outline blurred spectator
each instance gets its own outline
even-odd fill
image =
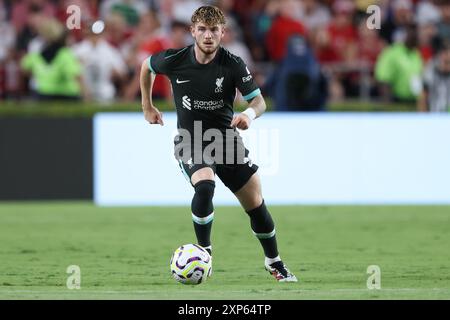
[[[406,65],[415,65],[415,51],[419,51],[424,64],[435,58],[436,49],[443,40],[450,38],[450,0],[444,0],[192,0],[0,0],[0,93],[0,97],[15,97],[26,93],[39,91],[35,73],[31,73],[27,88],[21,83],[20,62],[24,54],[41,53],[48,46],[47,41],[38,30],[38,26],[49,17],[57,18],[64,26],[69,15],[66,8],[71,4],[81,8],[81,29],[68,30],[66,43],[82,52],[95,52],[106,46],[115,52],[111,60],[119,59],[126,64],[118,63],[108,80],[113,89],[99,89],[110,94],[99,93],[91,86],[90,97],[95,100],[108,101],[118,99],[135,100],[139,94],[136,75],[143,59],[156,52],[170,47],[177,48],[193,43],[188,27],[192,12],[201,5],[215,5],[222,9],[227,17],[228,27],[222,45],[245,60],[258,83],[262,85],[285,58],[288,40],[293,35],[302,35],[313,52],[327,78],[329,99],[334,102],[348,98],[358,97],[365,100],[371,97],[379,97],[381,88],[385,99],[389,96],[386,90],[390,87],[395,101],[412,101],[420,90],[420,82],[414,77],[406,82],[416,70],[409,69],[401,75],[393,73],[389,81],[380,86],[375,78],[386,76],[390,72],[374,72],[376,61],[380,66],[376,68],[382,71],[386,55],[402,57],[395,67],[400,70]],[[401,47],[412,55],[402,54],[399,47],[393,46],[385,50],[384,45],[397,42],[405,43],[408,26],[417,23],[417,50]],[[369,30],[365,23],[368,17],[367,6],[376,4],[381,8],[381,30]],[[92,35],[85,34],[86,24],[99,19],[105,21],[105,31],[99,36],[100,42],[92,41]],[[166,78],[158,76],[153,88],[156,96],[167,100],[171,95],[170,84]],[[379,55],[383,50],[391,54]],[[85,83],[89,72],[85,71]]]
[[[450,112],[450,39],[447,39],[438,50],[436,57],[429,62],[424,72],[423,80],[424,84],[422,93],[420,98],[418,101],[418,111],[445,112]]]
[[[437,25],[437,36],[438,38],[443,40],[448,39],[450,39],[450,1],[448,0],[438,0],[439,2],[439,7],[441,14],[441,19],[439,23]]]
[[[348,74],[348,85],[351,86],[350,91],[354,95],[360,95],[363,99],[367,99],[378,94],[377,86],[374,80],[374,68],[378,57],[385,47],[386,45],[385,41],[380,37],[378,31],[375,29],[368,29],[366,23],[366,19],[361,19],[358,26],[358,36],[356,60],[354,62],[355,72]]]
[[[440,21],[440,10],[432,0],[423,0],[417,4],[416,17],[416,21],[419,26],[427,25],[432,24],[434,25]]]
[[[237,34],[238,26],[233,23],[232,21],[228,21],[226,29],[225,34],[222,40],[222,46],[229,51],[234,54],[242,58],[243,60],[251,71],[255,70],[255,65],[253,59],[247,46],[241,41],[239,39]]]
[[[190,25],[179,21],[173,21],[171,27],[171,29],[168,40],[169,40],[169,47],[174,48],[182,48],[188,45],[194,44],[194,40],[190,32]]]
[[[172,21],[178,21],[183,22],[187,24],[191,24],[191,18],[192,14],[195,10],[201,6],[206,4],[206,1],[194,0],[172,0],[173,3],[171,8],[172,12]]]
[[[12,25],[8,23],[7,18],[7,13],[3,1],[0,1],[0,33],[2,36],[2,41],[0,41],[0,98],[7,96],[7,88],[12,86],[11,84],[6,82],[13,80],[14,75],[9,74],[11,70],[11,66],[15,67],[14,58],[14,51],[15,42],[16,38],[15,31]]]
[[[38,27],[38,32],[46,41],[42,52],[33,52],[29,53],[22,58],[21,65],[23,70],[30,73],[35,77],[37,98],[44,100],[54,99],[74,100],[79,98],[81,94],[80,76],[81,72],[81,67],[71,49],[65,45],[66,36],[64,28],[55,18],[48,18],[41,21]]]
[[[199,7],[206,4],[206,1],[198,0],[157,0],[158,4],[158,11],[162,26],[164,30],[169,31],[171,27],[171,23],[174,21],[182,22],[186,24],[190,24],[191,14]]]
[[[331,17],[329,9],[321,4],[318,0],[301,0],[300,3],[300,12],[299,19],[304,23],[309,33],[319,28],[325,27],[329,24]]]
[[[134,100],[138,95],[140,88],[139,82],[140,68],[144,59],[153,54],[169,48],[181,48],[187,45],[186,38],[188,35],[189,26],[183,22],[175,21],[172,24],[169,38],[161,29],[158,17],[155,13],[149,13],[148,18],[151,18],[152,22],[148,24],[148,29],[146,33],[137,44],[136,53],[132,62],[132,69],[134,70],[132,79],[125,89],[124,98],[129,101]],[[160,75],[156,75],[155,81],[153,85],[153,96],[158,99],[169,99],[171,97],[170,84],[166,76]]]
[[[85,29],[86,39],[79,43],[73,46],[73,50],[75,55],[79,60],[83,68],[82,78],[84,87],[83,93],[85,100],[92,100],[100,102],[111,102],[116,96],[116,90],[114,82],[122,83],[127,72],[127,68],[125,63],[118,50],[112,46],[105,40],[103,31],[104,25],[99,21],[88,25]]]
[[[27,42],[26,53],[41,52],[46,43],[45,35],[41,32],[38,31],[42,24],[42,21],[50,19],[50,18],[43,16],[41,12],[37,12],[30,15],[30,18],[27,27],[32,32],[29,34],[32,38]]]
[[[256,81],[258,78],[258,76],[255,72],[255,65],[253,59],[249,50],[247,46],[243,42],[238,39],[237,31],[238,27],[233,20],[229,20],[226,27],[225,34],[222,40],[222,46],[233,54],[241,57],[251,71]],[[239,91],[234,100],[242,103],[245,101],[242,96]]]
[[[106,19],[111,13],[116,13],[122,16],[124,20],[128,26],[136,26],[139,22],[139,17],[146,12],[147,12],[148,8],[146,1],[142,0],[102,0],[100,7],[100,15],[102,19]]]
[[[275,62],[279,62],[284,58],[286,53],[288,40],[292,35],[297,34],[302,36],[306,35],[306,29],[300,21],[296,20],[299,10],[298,1],[294,0],[280,0],[278,3],[278,13],[266,35],[266,44],[270,59],[274,60]]]
[[[406,29],[408,25],[414,23],[414,19],[413,4],[411,0],[394,0],[389,2],[391,3],[390,9],[392,10],[386,21],[381,25],[380,34],[388,43],[397,42],[404,42],[406,35]]]
[[[157,45],[159,51],[164,46],[159,43],[166,41],[166,36],[164,31],[161,27],[157,12],[153,11],[148,11],[140,17],[139,24],[131,36],[122,47],[122,52],[127,64],[130,68],[134,69],[137,57],[139,61],[138,55],[141,53],[143,44],[152,46]]]
[[[47,0],[18,0],[13,3],[12,9],[12,14],[11,21],[17,32],[18,33],[22,33],[28,22],[31,14],[36,12],[40,12],[47,17],[54,17],[56,13],[56,9],[55,5],[51,2]]]
[[[436,26],[431,23],[423,23],[418,29],[418,36],[419,50],[423,59],[424,63],[428,62],[432,58],[433,54],[433,47],[436,35]]]
[[[395,43],[383,50],[377,61],[375,72],[376,79],[381,83],[381,91],[385,102],[394,98],[394,101],[410,103],[415,101],[421,91],[421,75],[423,67],[423,63],[420,53],[417,48],[417,31],[415,25],[409,25],[406,30],[406,38],[404,43]]]
[[[357,44],[358,36],[356,27],[353,24],[355,9],[353,2],[349,0],[336,0],[333,5],[333,11],[334,15],[330,23],[327,28],[318,30],[316,37],[313,41],[317,57],[321,64],[327,67],[327,71],[329,75],[330,97],[331,101],[337,101],[341,100],[352,91],[350,82],[352,74],[355,70],[355,61],[357,61]]]
[[[303,37],[298,35],[293,35],[289,39],[286,57],[280,63],[266,83],[266,89],[274,99],[274,106],[277,111],[319,111],[324,110],[327,97],[327,85],[326,80],[321,71],[320,66],[316,60],[313,52]]]
[[[37,24],[44,19],[54,16],[55,12],[55,7],[42,0],[23,0],[13,4],[12,10],[12,22],[16,30],[17,34],[16,48],[20,57],[29,50],[30,43],[37,35]],[[35,50],[41,49],[38,46]]]
[[[380,52],[381,53],[384,48],[386,44],[383,40],[379,35],[376,29],[371,29],[367,28],[366,21],[365,19],[362,19],[358,26],[357,58],[359,63],[364,65],[368,65],[372,71]]]
[[[2,0],[0,3],[0,32],[2,39],[0,42],[0,63],[4,62],[10,55],[11,51],[14,47],[15,41],[15,31],[12,25],[8,23],[7,18],[7,14],[6,9]]]
[[[255,0],[252,6],[249,6],[248,20],[249,26],[249,31],[246,32],[246,39],[253,57],[257,60],[262,61],[266,61],[268,57],[266,42],[266,35],[271,26],[273,20],[277,14],[279,5],[276,0]],[[247,9],[244,5],[244,2],[238,2],[238,6],[242,8]]]
[[[212,0],[214,1],[210,1],[209,0],[210,4],[217,6],[224,14],[226,18],[227,24],[228,25],[232,25],[230,24],[237,26],[239,22],[238,23],[238,18],[235,14],[233,10],[235,0]],[[235,30],[237,36],[238,36],[239,40],[242,40],[242,32],[239,28]]]
[[[125,56],[128,49],[129,49],[128,44],[130,40],[132,35],[130,30],[127,26],[126,20],[121,14],[112,12],[106,18],[105,23],[106,27],[105,28],[105,37],[110,44],[115,47],[120,51],[123,56]]]
[[[39,31],[42,26],[42,22],[52,18],[47,17],[40,11],[36,11],[29,14],[29,20],[25,29],[31,32],[25,34],[31,39],[21,38],[22,42],[24,40],[28,41],[25,49],[27,54],[34,53],[38,53],[42,52],[45,46],[47,41],[45,37],[45,33]],[[37,85],[35,77],[31,74],[28,85],[30,90],[33,92],[37,92]],[[24,50],[19,50],[19,56],[21,57],[25,54]],[[26,41],[21,44],[25,45]]]
[[[336,0],[333,6],[334,17],[326,30],[322,30],[317,41],[315,42],[317,45],[317,54],[320,61],[325,64],[330,63],[340,63],[348,61],[354,61],[356,52],[357,30],[353,24],[353,15],[355,11],[355,8],[351,0]]]

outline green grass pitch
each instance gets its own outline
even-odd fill
[[[300,281],[296,283],[277,283],[263,268],[263,254],[258,242],[251,232],[247,215],[239,207],[216,207],[212,238],[214,247],[213,276],[206,282],[198,286],[186,286],[177,283],[170,277],[169,262],[173,250],[182,244],[195,242],[189,207],[177,207],[101,208],[87,202],[42,202],[16,203],[0,202],[0,299],[284,299],[450,299],[450,206],[268,206],[275,220],[281,256]],[[81,270],[81,290],[69,290],[66,286],[67,276],[66,270],[69,265],[78,265]],[[369,276],[366,272],[369,265],[378,265],[381,269],[381,290],[368,290],[366,283]]]

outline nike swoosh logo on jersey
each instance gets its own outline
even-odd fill
[[[188,82],[191,80],[182,80],[176,79],[176,83],[179,84]]]

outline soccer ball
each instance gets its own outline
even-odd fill
[[[180,283],[195,285],[202,283],[210,276],[212,269],[212,259],[208,252],[200,246],[195,244],[186,244],[176,249],[171,258],[170,263],[170,267],[173,278]]]

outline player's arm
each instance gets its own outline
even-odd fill
[[[152,99],[152,87],[156,76],[150,69],[147,58],[142,64],[140,74],[140,85],[142,101],[142,107],[144,114],[145,119],[151,124],[158,124],[163,125],[162,114],[153,104]]]
[[[243,112],[234,116],[230,125],[233,127],[244,130],[248,129],[252,121],[263,114],[266,109],[266,104],[259,88],[245,63],[240,57],[234,60],[233,68],[234,80],[236,86],[242,94],[244,99],[248,102],[248,108]]]
[[[265,112],[266,108],[266,104],[264,99],[262,95],[259,94],[250,100],[247,109],[243,112],[239,114],[235,115],[231,123],[231,127],[236,127],[240,129],[245,130],[249,128],[253,120],[260,116]]]

